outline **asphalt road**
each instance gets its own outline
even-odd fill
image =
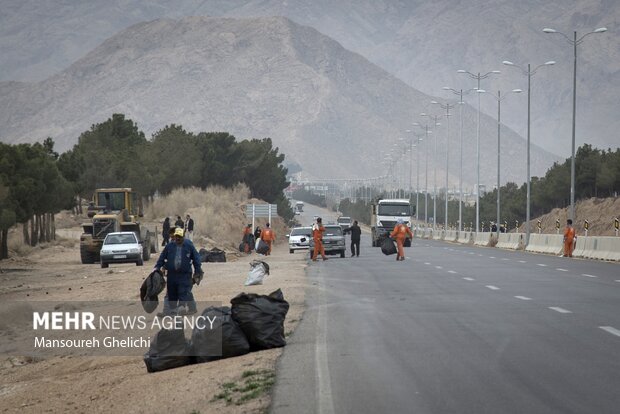
[[[307,308],[302,322],[291,337],[278,366],[278,377],[271,408],[275,413],[620,413],[620,265],[488,248],[472,247],[438,241],[415,240],[403,263],[382,255],[380,249],[370,247],[369,236],[362,236],[361,258],[334,258],[309,264],[308,275],[311,285],[306,296]]]

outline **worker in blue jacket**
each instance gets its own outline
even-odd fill
[[[160,270],[165,269],[167,274],[167,295],[171,313],[180,313],[177,306],[181,305],[187,310],[193,303],[193,296],[191,293],[193,284],[199,284],[203,277],[203,273],[201,267],[200,257],[196,249],[191,241],[184,238],[184,232],[182,228],[176,228],[174,235],[173,240],[165,246],[155,266],[154,270]],[[194,271],[193,276],[192,274],[192,264]]]

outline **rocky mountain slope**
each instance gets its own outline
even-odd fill
[[[617,32],[620,10],[617,0],[507,0],[481,1],[439,0],[432,2],[417,0],[317,0],[310,2],[302,0],[182,0],[172,3],[161,0],[114,0],[94,2],[82,2],[23,0],[0,0],[0,80],[41,80],[67,67],[107,38],[132,24],[157,18],[202,15],[241,17],[284,15],[299,23],[311,26],[340,42],[345,48],[359,53],[421,91],[433,95],[441,95],[443,85],[466,89],[475,86],[474,82],[455,72],[458,68],[474,72],[500,69],[504,72],[498,80],[483,81],[483,88],[493,91],[527,87],[526,79],[515,70],[501,65],[501,61],[507,59],[523,65],[536,65],[552,59],[558,62],[555,67],[542,69],[532,80],[532,141],[544,148],[565,158],[570,152],[572,87],[572,48],[561,36],[542,34],[542,27],[553,27],[570,35],[574,29],[582,34],[601,26],[608,26],[608,33],[589,37],[579,49],[577,145],[587,142],[601,148],[618,147],[620,120],[616,115],[617,92],[620,88],[620,50]],[[524,96],[506,99],[502,116],[506,124],[522,135],[526,133],[526,102]],[[493,117],[496,113],[496,102],[489,98],[482,100],[482,109]]]
[[[190,17],[179,20],[165,19],[135,25],[111,38],[64,71],[44,81],[35,83],[0,82],[0,112],[1,138],[3,142],[23,142],[53,137],[62,151],[76,143],[80,133],[118,111],[136,121],[148,135],[171,123],[177,123],[191,131],[228,131],[241,139],[271,137],[290,161],[297,161],[310,176],[321,178],[367,178],[385,174],[388,170],[384,158],[390,154],[394,156],[410,142],[398,140],[414,136],[405,132],[421,111],[431,112],[430,98],[310,27],[300,26],[285,18],[266,18],[244,19]],[[504,155],[503,179],[520,182],[525,178],[525,160],[523,139],[505,127],[502,151]],[[496,122],[483,116],[481,129],[482,183],[492,187],[496,176]],[[475,182],[475,110],[464,106],[465,163],[468,183]],[[446,124],[444,120],[432,136],[438,140],[438,177],[443,177]],[[533,173],[541,174],[554,158],[538,148],[533,148]],[[456,160],[458,116],[453,116],[450,147],[452,160]],[[451,182],[455,183],[456,164],[452,163]]]

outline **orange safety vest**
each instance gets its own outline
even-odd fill
[[[321,241],[323,237],[323,233],[325,230],[325,228],[321,225],[319,226],[314,226],[313,229],[312,234],[314,242],[315,241]]]
[[[266,230],[265,228],[261,234],[261,237],[263,241],[271,241],[276,239],[272,230],[268,228],[266,228]]]
[[[406,225],[402,224],[397,224],[391,234],[391,237],[395,237],[397,239],[402,241],[406,238],[407,234],[412,235],[411,231]]]

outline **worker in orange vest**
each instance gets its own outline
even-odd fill
[[[322,241],[323,235],[324,230],[325,232],[325,228],[322,224],[322,220],[319,216],[312,228],[312,233],[314,244],[314,249],[312,257],[312,261],[317,261],[317,257],[319,253],[320,253],[324,261],[327,260],[324,249]]]
[[[243,236],[242,240],[244,245],[244,252],[246,253],[250,253],[252,249],[251,244],[250,246],[251,240],[253,236],[251,225],[252,224],[248,224],[244,229],[243,232]]]
[[[563,257],[572,257],[574,246],[574,242],[576,238],[575,230],[571,223],[573,223],[571,219],[568,219],[566,227],[564,231],[564,252]]]
[[[390,237],[396,240],[397,244],[397,248],[398,250],[396,260],[401,261],[405,260],[404,250],[403,248],[404,242],[407,236],[413,237],[412,233],[408,226],[405,225],[403,220],[404,219],[400,218],[397,220],[397,224],[390,235]]]
[[[269,247],[268,251],[267,251],[266,255],[270,255],[272,248],[272,244],[276,239],[274,231],[270,228],[270,224],[268,223],[267,223],[264,230],[263,230],[261,234],[261,238]]]

